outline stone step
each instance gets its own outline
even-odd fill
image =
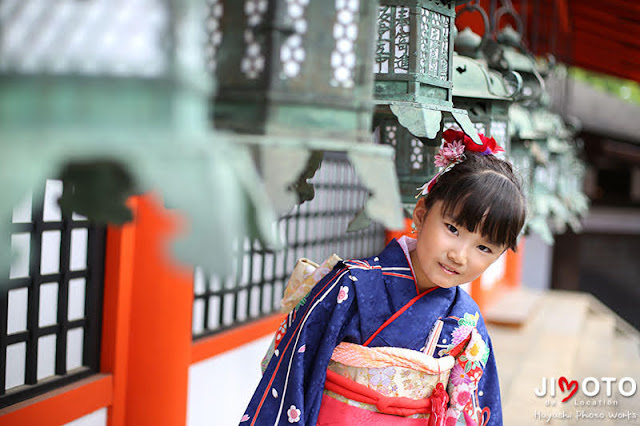
[[[615,351],[613,345],[615,326],[615,318],[610,314],[596,310],[590,305],[584,324],[584,329],[580,337],[579,346],[574,360],[573,375],[571,379],[576,379],[581,386],[585,378],[593,377],[598,380],[598,386],[602,386],[601,377],[615,377],[615,372],[613,368],[613,363]],[[600,393],[593,397],[587,397],[580,391],[567,402],[576,415],[567,425],[583,425],[587,419],[597,419],[599,425],[611,425],[615,424],[608,415],[615,413],[616,407],[608,405],[600,405],[596,406],[588,405],[596,401],[607,401],[601,396],[605,393],[600,388]],[[589,383],[589,389],[594,389],[595,384]],[[604,419],[599,418],[604,415]]]
[[[572,377],[580,345],[580,338],[583,334],[589,307],[589,297],[581,293],[549,292],[543,295],[530,319],[521,328],[508,328],[492,325],[490,331],[493,340],[502,384],[503,370],[505,375],[505,382],[502,390],[504,425],[539,425],[545,414],[559,414],[566,410],[560,406],[546,406],[545,402],[559,401],[559,398],[542,397],[536,396],[534,390],[540,387],[543,378]]]
[[[614,376],[619,380],[625,377],[633,378],[636,382],[637,386],[640,386],[640,335],[636,332],[630,332],[624,329],[616,329],[613,340],[613,350],[616,352],[613,361]],[[618,402],[615,411],[621,413],[634,413],[637,417],[628,421],[618,421],[615,425],[622,424],[636,425],[640,424],[640,389],[637,389],[635,395],[628,397],[619,394],[618,386],[616,385],[613,390],[614,395],[612,399]],[[625,383],[624,388],[629,392],[629,385]]]

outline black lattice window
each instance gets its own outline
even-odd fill
[[[97,372],[99,367],[99,350],[102,304],[105,228],[92,225],[84,217],[74,214],[69,217],[60,211],[56,201],[62,192],[62,182],[48,179],[44,193],[44,200],[34,200],[31,195],[13,211],[11,245],[17,254],[11,266],[9,278],[0,280],[0,407],[4,407]]]
[[[227,277],[207,276],[197,267],[194,282],[195,296],[193,314],[193,338],[204,337],[278,311],[285,286],[297,260],[303,256],[320,263],[334,253],[344,259],[370,256],[380,251],[384,244],[384,230],[381,225],[374,223],[366,229],[353,232],[345,232],[349,222],[363,206],[368,196],[368,191],[360,182],[354,170],[344,154],[326,153],[320,168],[312,180],[316,192],[314,200],[293,208],[291,212],[280,219],[276,225],[279,233],[285,243],[283,250],[273,251],[265,250],[258,241],[252,241],[247,238],[241,239],[234,249],[237,261],[232,275]]]

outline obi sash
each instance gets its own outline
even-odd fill
[[[421,352],[403,348],[387,347],[369,347],[345,342],[341,342],[334,351],[328,367],[322,401],[317,424],[322,426],[331,425],[410,425],[443,426],[449,397],[445,389],[455,361],[452,356],[436,358]]]

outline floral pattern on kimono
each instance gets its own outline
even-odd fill
[[[328,367],[333,351],[341,341],[374,347],[395,347],[419,351],[424,347],[429,332],[439,319],[444,323],[441,336],[445,336],[447,342],[438,341],[438,347],[446,351],[452,343],[460,341],[466,349],[460,351],[458,377],[448,383],[451,388],[449,395],[456,398],[457,405],[450,404],[452,420],[456,412],[470,424],[483,423],[493,426],[502,425],[499,387],[494,357],[491,351],[491,343],[481,316],[474,314],[479,310],[477,305],[465,291],[459,288],[435,288],[429,292],[419,293],[410,265],[401,246],[393,239],[378,256],[362,259],[340,261],[326,276],[320,280],[287,317],[286,328],[267,363],[263,376],[242,418],[242,426],[269,425],[315,425],[319,414]],[[381,391],[393,392],[392,370],[371,372]],[[484,355],[484,349],[480,341],[488,348],[488,359]],[[387,326],[382,327],[391,317],[395,319]],[[393,378],[401,379],[397,368]],[[444,355],[437,352],[432,355],[437,358]],[[407,388],[416,385],[409,382]]]
[[[478,386],[490,354],[489,346],[485,342],[476,328],[480,314],[476,312],[474,316],[466,312],[462,318],[450,317],[444,321],[454,324],[451,343],[439,351],[439,356],[450,355],[455,357],[456,361],[452,369],[447,389],[450,399],[445,425],[450,426],[458,424],[463,418],[466,425],[483,425],[488,422],[491,414],[490,408],[480,406],[478,400]]]

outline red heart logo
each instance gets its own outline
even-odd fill
[[[578,388],[578,383],[575,379],[570,382],[568,381],[566,377],[562,376],[561,378],[560,376],[558,383],[561,390],[563,393],[565,390],[565,386],[567,391],[570,391],[569,395],[563,399],[562,398],[562,402],[566,402],[568,400],[577,392]]]

